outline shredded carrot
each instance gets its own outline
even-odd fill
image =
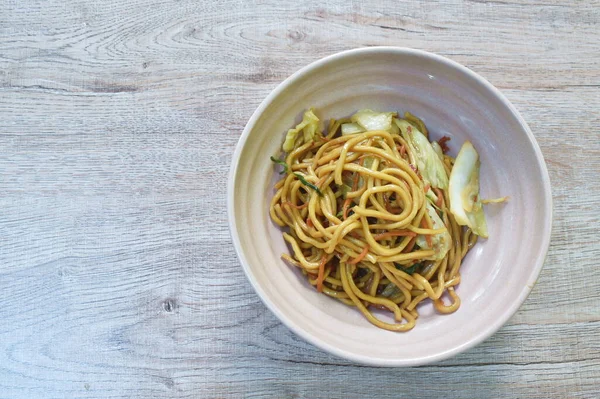
[[[315,226],[314,225],[311,218],[310,217],[306,219],[306,222],[307,226],[311,228]]]
[[[347,214],[349,207],[350,203],[351,205],[352,200],[351,198],[347,198],[344,203],[343,206],[343,218],[344,220],[348,218]]]
[[[414,247],[414,246],[416,242],[416,236],[410,240],[408,244],[403,251],[405,253],[411,252]]]
[[[441,207],[443,203],[443,192],[438,188],[433,188],[434,192],[435,192],[437,197],[436,206]]]
[[[355,175],[353,181],[352,191],[356,191],[358,189],[359,173],[357,172],[355,172]],[[364,159],[361,159],[359,163],[361,167],[363,164]]]
[[[399,152],[399,155],[403,158],[406,153],[406,149],[403,143],[402,145],[396,144],[396,148]]]
[[[442,138],[438,140],[438,144],[439,144],[444,154],[448,152],[449,150],[449,148],[447,144],[446,145],[447,141],[451,140],[451,138],[447,136],[443,136]]]
[[[369,245],[366,245],[361,253],[355,258],[348,262],[348,263],[353,265],[358,263],[363,259],[364,259],[368,252],[370,248]]]
[[[426,229],[430,229],[430,227],[428,223],[427,218],[428,217],[424,216],[421,221],[420,225],[421,227]],[[428,235],[424,235],[428,246],[431,248],[433,246],[432,241],[431,235],[427,234]]]
[[[297,205],[292,203],[288,201],[288,202],[283,203],[284,206],[289,206],[299,210],[304,208],[309,205],[307,204],[309,203],[305,203],[302,205]]]
[[[392,237],[399,236],[403,236],[416,237],[416,233],[409,230],[399,230],[395,231],[392,231],[384,233],[374,236],[374,239],[378,241],[379,240],[386,239]]]
[[[319,265],[319,269],[317,278],[317,282],[316,286],[318,292],[322,292],[323,287],[324,273],[325,266],[327,258],[328,257],[324,254]]]

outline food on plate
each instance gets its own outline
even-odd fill
[[[445,314],[455,312],[461,304],[455,288],[461,280],[460,269],[462,261],[479,237],[488,238],[488,231],[479,190],[479,155],[471,143],[465,141],[456,158],[448,156],[447,136],[435,141],[422,120],[408,112],[401,117],[395,112],[379,112],[364,108],[348,118],[330,121],[325,130],[314,109],[308,109],[299,124],[287,132],[282,149],[283,157],[271,157],[283,177],[274,185],[275,193],[270,204],[270,214],[273,221],[283,229],[283,236],[290,249],[290,254],[284,253],[281,258],[300,269],[317,291],[358,309],[374,326],[393,331],[407,331],[413,328],[418,317],[417,304],[430,299],[437,311]],[[388,312],[394,317],[388,321],[376,308]],[[506,197],[487,202],[504,202]],[[446,303],[441,297],[447,293]]]

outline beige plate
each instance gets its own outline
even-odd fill
[[[248,122],[234,154],[228,185],[228,214],[234,245],[248,278],[263,301],[283,323],[306,340],[331,353],[364,364],[387,366],[419,365],[447,358],[476,345],[494,333],[514,314],[530,292],[541,270],[550,240],[552,209],[549,177],[541,152],[528,126],[510,102],[492,85],[469,69],[446,58],[426,52],[404,48],[376,47],[352,50],[330,56],[305,67],[280,84],[261,104]],[[463,142],[468,139],[474,144],[482,159],[481,175],[482,197],[487,198],[509,195],[511,199],[507,205],[491,205],[486,208],[490,238],[479,242],[468,255],[461,269],[462,281],[457,290],[462,302],[460,309],[452,315],[437,315],[430,303],[419,307],[420,316],[414,329],[406,333],[395,333],[379,329],[368,323],[357,309],[349,307],[316,292],[299,273],[280,259],[280,254],[288,251],[278,227],[269,220],[268,207],[273,194],[272,185],[276,178],[269,156],[279,155],[285,132],[300,121],[304,109],[315,106],[321,119],[345,117],[364,107],[382,111],[409,111],[423,118],[434,138],[449,135],[451,152],[455,155]]]

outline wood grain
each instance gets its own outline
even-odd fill
[[[555,0],[443,1],[267,1],[47,0],[0,0],[0,304],[0,398],[9,398],[437,398],[600,398],[600,245],[597,238],[600,161],[600,5],[599,1],[563,2]],[[251,290],[232,248],[225,209],[226,178],[236,142],[251,113],[276,84],[307,63],[337,51],[369,45],[393,45],[420,48],[446,55],[476,71],[502,90],[528,121],[545,155],[553,186],[554,222],[551,246],[543,273],[526,303],[505,327],[483,344],[455,358],[427,367],[399,369],[361,367],[330,356],[299,339],[278,322]]]

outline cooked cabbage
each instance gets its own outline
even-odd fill
[[[436,252],[432,259],[439,260],[444,258],[451,247],[452,243],[452,239],[445,225],[439,216],[431,203],[427,200],[427,212],[433,224],[433,229],[445,229],[443,233],[437,234],[431,236],[432,246],[429,246],[424,235],[418,235],[416,239],[416,244],[423,249],[432,249]]]
[[[365,129],[356,123],[345,123],[341,125],[341,134],[344,135],[350,134],[361,133],[365,131]]]
[[[392,128],[392,119],[396,114],[393,112],[376,112],[369,109],[363,109],[354,114],[351,118],[351,121],[359,125],[366,131],[374,131],[379,130],[390,131]]]
[[[470,142],[466,141],[462,146],[460,151],[456,159],[450,176],[448,193],[450,202],[450,210],[458,224],[470,227],[474,233],[487,239],[488,235],[487,225],[479,192],[479,180],[480,162],[478,153]]]
[[[298,144],[298,146],[310,141],[314,140],[316,134],[319,129],[319,118],[314,114],[314,110],[311,108],[304,113],[303,120],[293,129],[288,130],[283,146],[283,150],[286,152],[291,152]],[[301,131],[303,135],[300,135]]]
[[[406,111],[404,115],[404,119],[406,120],[418,129],[427,138],[429,138],[429,133],[425,124],[421,119],[411,113],[407,111]]]
[[[416,166],[424,180],[432,186],[437,188],[446,189],[448,185],[448,178],[442,161],[427,138],[422,133],[406,120],[398,119],[394,119],[401,132],[402,135],[408,144],[415,157]]]
[[[443,162],[444,158],[443,150],[437,141],[432,141],[431,143],[432,147],[442,162]]]
[[[438,197],[431,188],[430,186],[427,191],[425,193],[426,197],[433,203],[431,204],[436,204],[438,201]]]

